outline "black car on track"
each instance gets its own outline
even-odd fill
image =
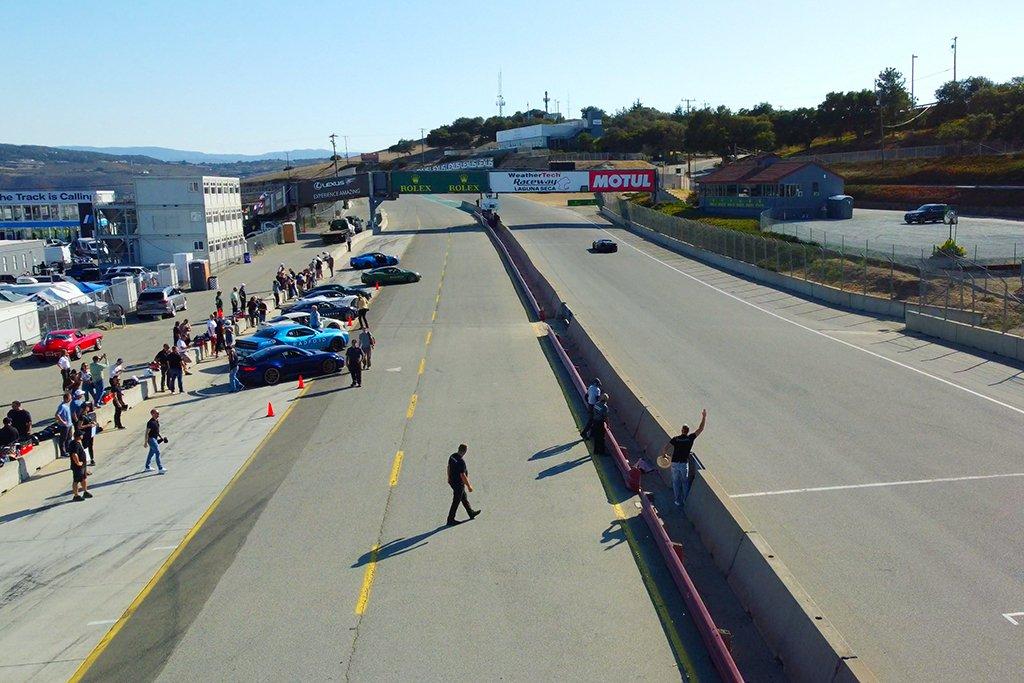
[[[952,207],[946,204],[925,204],[917,209],[905,213],[904,217],[906,224],[933,222],[931,223],[943,222],[947,213]]]
[[[617,243],[610,239],[600,239],[592,242],[591,251],[594,253],[615,253],[618,249]]]

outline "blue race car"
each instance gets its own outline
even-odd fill
[[[398,257],[388,255],[378,252],[373,252],[357,256],[350,258],[350,266],[355,269],[376,268],[386,266],[394,266],[399,264]]]
[[[343,354],[324,351],[312,351],[287,345],[277,345],[258,350],[240,362],[238,370],[238,378],[245,386],[256,386],[261,384],[274,385],[283,379],[295,378],[300,375],[307,377],[332,374],[339,371],[344,365]]]
[[[315,330],[302,324],[282,324],[264,328],[249,336],[236,339],[235,346],[239,356],[246,357],[262,349],[279,345],[286,345],[308,350],[328,350],[336,352],[342,352],[349,343],[349,335],[346,331],[330,328]]]

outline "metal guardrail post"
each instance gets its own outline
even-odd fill
[[[863,265],[863,284],[862,291],[864,295],[867,295],[868,283],[868,250],[869,240],[865,239],[865,247]]]

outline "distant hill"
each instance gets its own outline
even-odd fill
[[[284,160],[289,157],[292,161],[302,159],[323,159],[330,158],[332,151],[324,149],[302,149],[268,152],[254,155],[238,154],[219,154],[159,147],[103,147],[81,146],[60,146],[59,149],[98,153],[119,156],[144,156],[166,162],[185,162],[198,164],[211,163],[228,163],[273,160]]]

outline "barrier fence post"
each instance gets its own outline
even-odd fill
[[[865,239],[865,246],[863,266],[863,286],[862,291],[864,295],[868,295],[867,294],[868,285],[867,287],[868,278],[868,248],[869,240]]]
[[[840,287],[841,291],[845,291],[845,235],[841,236],[840,255],[841,268],[840,279]]]
[[[892,248],[892,255],[890,261],[890,279],[889,277],[890,300],[895,299],[894,284],[894,274],[895,252],[895,246],[893,243]]]

